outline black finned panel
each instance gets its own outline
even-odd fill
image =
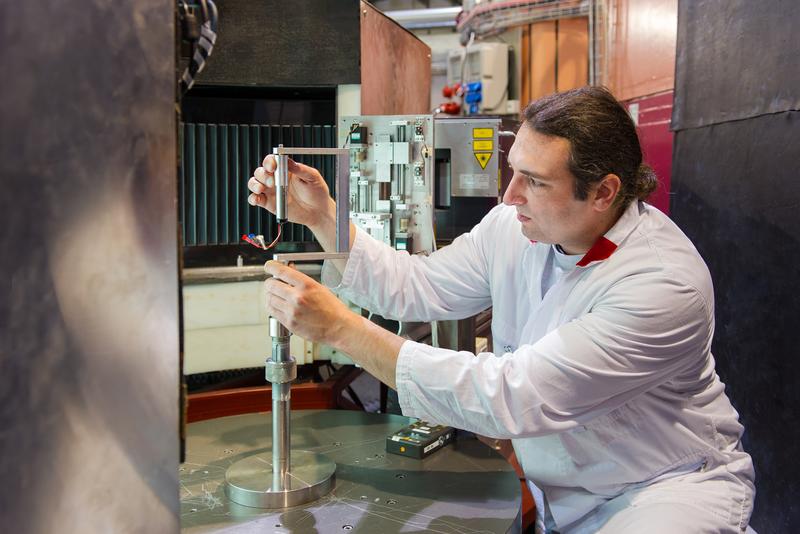
[[[242,234],[262,234],[269,242],[278,234],[274,216],[261,209],[248,204],[247,182],[266,154],[279,144],[295,147],[335,147],[336,138],[334,125],[277,125],[182,123],[181,128],[182,164],[180,171],[180,206],[182,238],[186,266],[234,265],[238,255],[242,255],[246,262],[257,261],[264,256],[264,252],[243,243]],[[286,224],[276,250],[285,252],[300,247],[317,246],[313,236],[307,228],[292,224]],[[333,156],[296,156],[296,161],[318,168],[333,192],[335,180],[335,162]]]
[[[676,130],[673,166],[671,215],[696,245],[711,269],[716,293],[716,333],[713,346],[718,371],[745,427],[743,446],[753,456],[756,472],[756,503],[750,524],[757,532],[795,532],[800,530],[800,509],[796,497],[800,492],[800,426],[796,422],[800,398],[800,342],[800,267],[800,182],[797,167],[800,156],[800,112],[786,109],[787,95],[798,98],[797,67],[777,68],[786,57],[800,57],[800,44],[789,21],[796,20],[796,3],[776,0],[753,3],[742,0],[719,2],[688,0],[680,2],[677,79],[674,115]]]
[[[790,110],[800,110],[800,64],[798,60],[798,0],[765,0],[755,2],[751,0],[692,0],[680,2],[677,55],[676,60],[676,86],[672,125],[674,129],[684,129]]]
[[[360,21],[358,0],[218,0],[219,17],[218,38],[205,70],[198,75],[198,83],[205,85],[302,87],[307,86],[329,86],[360,83]]]
[[[263,262],[266,253],[241,241],[242,233],[262,234],[270,241],[276,234],[277,227],[273,215],[247,204],[247,181],[264,158],[278,144],[297,147],[336,147],[335,122],[336,118],[335,89],[330,87],[303,88],[194,86],[182,100],[181,156],[180,207],[184,262],[186,267],[233,265],[240,254],[247,264]],[[308,228],[289,224],[284,227],[282,237],[275,249],[281,252],[315,250],[319,247]],[[331,156],[308,156],[295,159],[318,168],[333,190],[335,165]]]

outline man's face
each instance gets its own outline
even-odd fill
[[[508,161],[514,172],[512,179],[503,197],[505,205],[515,206],[523,234],[530,240],[551,244],[559,244],[569,253],[577,254],[587,251],[591,243],[586,244],[587,235],[592,235],[592,227],[597,223],[590,202],[577,200],[574,195],[574,177],[568,167],[570,144],[565,138],[544,135],[523,124],[510,151]]]

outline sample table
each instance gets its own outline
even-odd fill
[[[187,460],[180,466],[182,531],[188,533],[215,532],[323,533],[360,532],[381,534],[395,532],[476,533],[520,532],[520,483],[513,470],[502,457],[472,437],[459,437],[456,442],[422,460],[385,453],[385,437],[414,421],[402,416],[338,410],[292,411],[292,448],[325,454],[337,464],[335,490],[318,501],[286,510],[265,510],[245,507],[228,501],[224,489],[225,472],[232,463],[255,452],[268,454],[271,449],[271,428],[269,414],[251,414],[214,419],[190,424],[187,428]]]

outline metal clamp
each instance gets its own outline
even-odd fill
[[[265,366],[265,376],[267,381],[274,384],[281,384],[290,382],[296,379],[297,375],[297,368],[295,359],[290,359],[289,361],[277,362],[273,360],[267,360]]]

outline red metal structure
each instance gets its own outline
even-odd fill
[[[658,94],[630,100],[624,103],[636,120],[645,162],[655,170],[659,180],[659,188],[649,197],[648,202],[669,215],[670,196],[669,198],[673,147],[673,134],[670,129],[670,125],[673,103],[673,90]]]

